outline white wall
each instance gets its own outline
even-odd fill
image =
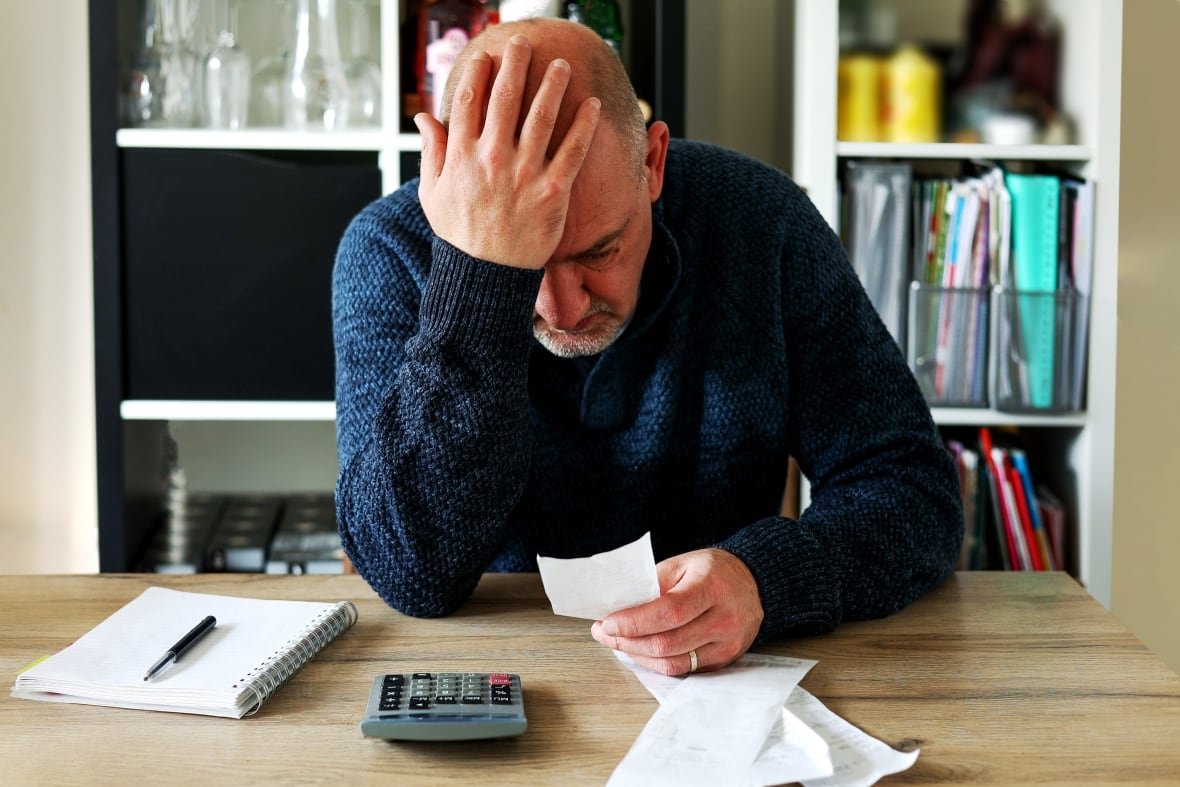
[[[686,39],[686,136],[728,146],[783,168],[787,165],[789,148],[777,136],[781,120],[781,108],[790,85],[789,74],[778,67],[784,41],[781,37],[780,17],[791,17],[791,5],[777,0],[687,0]]]
[[[87,12],[86,0],[3,0],[0,4],[0,140],[0,382],[0,573],[97,571],[97,545],[93,401],[93,364]]]

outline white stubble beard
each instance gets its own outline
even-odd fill
[[[630,322],[630,318],[620,323],[614,322],[592,328],[583,332],[569,332],[541,325],[535,317],[533,329],[535,338],[549,353],[562,358],[573,358],[591,356],[603,352],[622,334]],[[598,314],[614,315],[613,311],[603,302],[594,302],[583,319]]]

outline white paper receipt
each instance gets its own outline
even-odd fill
[[[555,614],[599,621],[613,612],[657,599],[660,593],[649,532],[642,537],[631,543],[610,551],[583,558],[564,559],[536,556],[544,588]]]

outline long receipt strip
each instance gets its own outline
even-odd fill
[[[848,787],[874,784],[882,777],[911,768],[919,756],[918,750],[899,752],[855,727],[831,711],[809,692],[795,684],[817,662],[778,656],[748,653],[724,671],[683,677],[669,677],[638,666],[627,655],[615,653],[662,704],[608,783],[612,785],[649,784],[663,783],[660,774],[632,768],[631,759],[637,748],[681,746],[676,742],[643,741],[648,735],[658,736],[663,730],[651,728],[669,701],[678,704],[677,697],[685,688],[738,668],[751,671],[766,670],[790,688],[785,704],[753,761],[728,772],[725,782],[760,785],[801,782],[807,787]],[[717,783],[711,773],[690,770],[689,775],[677,774],[677,785]],[[709,739],[715,747],[721,741],[710,718],[695,721],[715,734]],[[745,768],[745,781],[733,778]],[[742,684],[739,679],[730,689]]]
[[[778,755],[786,754],[786,761],[761,766],[764,773],[757,773],[754,767],[777,725],[784,724],[784,705],[793,688],[816,662],[809,660],[785,659],[775,668],[741,660],[721,671],[690,676],[666,693],[656,694],[661,704],[607,783],[615,787],[650,785],[776,784],[832,774],[832,767],[825,744],[816,734],[796,723],[789,729],[797,746],[778,749]],[[631,664],[636,674],[647,673],[658,678],[665,677]]]
[[[640,667],[624,654],[616,653],[661,704],[609,781],[614,786],[672,784],[682,787],[728,783],[763,785],[802,781],[807,787],[872,784],[884,776],[906,770],[916,762],[918,751],[898,752],[837,716],[798,684],[816,661],[748,653],[724,671],[672,678]],[[648,601],[660,595],[649,533],[632,543],[591,557],[565,560],[537,556],[543,584],[556,614],[599,620],[611,612]]]

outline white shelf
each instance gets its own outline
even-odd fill
[[[122,148],[221,149],[378,151],[386,149],[389,136],[380,130],[358,130],[331,132],[296,132],[283,129],[262,128],[233,131],[194,128],[188,129],[158,129],[127,128],[118,130],[115,143]],[[400,144],[402,137],[417,136],[400,134],[395,137]]]
[[[403,151],[421,151],[421,137],[416,133],[399,133],[396,137],[396,149]]]
[[[1119,160],[1123,0],[1047,0],[1045,5],[1062,26],[1060,106],[1082,144],[1001,146],[947,143],[918,145],[843,142],[836,139],[840,4],[829,0],[794,0],[793,158],[791,172],[829,224],[836,227],[840,213],[838,175],[842,158],[969,161],[973,159],[1065,163],[1079,175],[1096,182],[1094,214],[1093,266],[1086,387],[1086,414],[1050,415],[1019,414],[977,409],[933,408],[934,419],[941,426],[1021,426],[1059,428],[1072,433],[1049,437],[1044,462],[1051,463],[1070,512],[1071,535],[1079,580],[1102,604],[1110,606],[1113,532],[1114,426],[1118,318],[1117,309],[1118,272]],[[880,5],[912,7],[910,13],[921,13],[921,3],[870,2]],[[925,0],[926,7],[943,6],[943,0]]]
[[[940,426],[1001,426],[1005,425],[1037,427],[1071,427],[1078,428],[1086,425],[1087,417],[1085,413],[1055,414],[1045,414],[1009,413],[980,408],[966,408],[932,407],[931,411],[935,421]]]
[[[309,421],[333,421],[335,417],[334,402],[307,401],[140,400],[127,400],[121,403],[121,416],[128,420],[194,420]],[[1084,427],[1087,422],[1087,414],[1027,414],[1009,413],[983,408],[959,408],[933,407],[932,415],[939,426],[998,426],[1005,425],[1039,427]]]
[[[959,160],[971,159],[1085,162],[1090,160],[1092,153],[1087,145],[1003,145],[948,143],[909,144],[878,142],[837,142],[835,146],[836,155],[840,157],[875,158],[936,159]]]
[[[120,411],[124,420],[212,421],[335,421],[335,406],[333,401],[230,401],[208,400],[126,400],[121,403]]]

